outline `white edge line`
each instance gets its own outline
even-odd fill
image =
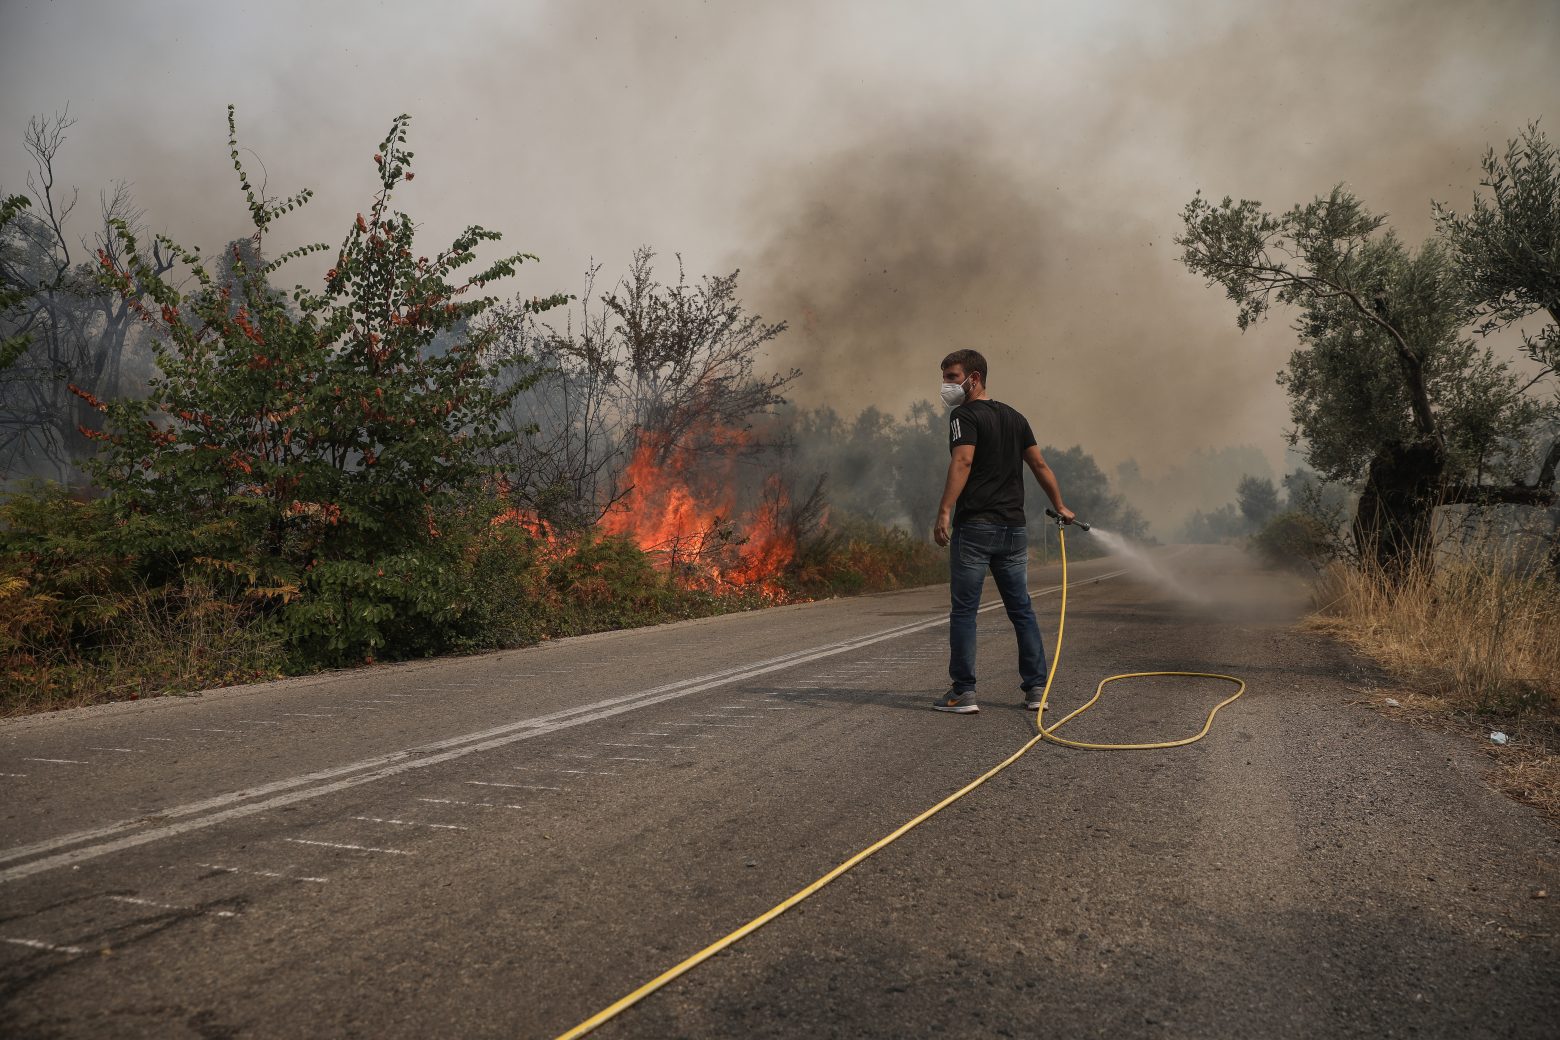
[[[396,775],[587,723],[894,639],[946,623],[944,614],[811,650],[796,651],[747,668],[736,668],[511,724],[272,783],[245,791],[233,792],[159,812],[162,817],[187,816],[247,799],[350,773],[357,775],[174,823],[26,863],[0,871],[0,884],[271,809],[318,797]],[[119,833],[138,825],[138,821],[130,820],[1,852],[0,862],[20,859],[46,850]],[[1129,572],[1125,567],[1086,580],[1091,584]],[[1060,590],[1059,584],[1030,594],[1043,595]],[[982,613],[1003,607],[998,601],[981,608]],[[452,748],[413,759],[418,752]]]
[[[0,937],[0,942],[4,942],[45,951],[78,955],[85,953],[84,949],[72,946],[61,946],[35,940],[9,937]]]

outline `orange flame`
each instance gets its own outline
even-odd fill
[[[738,507],[737,455],[750,439],[745,431],[721,430],[707,449],[699,451],[680,445],[666,453],[662,440],[648,437],[640,442],[624,474],[629,492],[611,508],[598,524],[603,533],[628,538],[645,551],[663,555],[671,567],[691,583],[717,590],[727,587],[756,590],[774,602],[787,598],[780,577],[796,554],[795,536],[784,520],[789,503],[779,477],[768,478],[760,505],[743,514]]]

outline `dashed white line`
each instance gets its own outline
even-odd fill
[[[240,719],[235,721],[242,723],[262,725],[273,726],[279,726],[283,724],[273,721]]]
[[[656,731],[633,731],[628,735],[647,736],[669,736],[672,734]]]
[[[611,772],[592,770],[572,769],[558,768],[545,770],[547,772],[551,772],[567,774],[594,775],[615,777],[623,775],[617,773]]]
[[[659,749],[660,745],[649,745],[633,743],[598,742],[597,746],[619,748]]]
[[[177,742],[176,738],[146,737],[142,737],[141,740],[160,742]]]
[[[194,907],[163,903],[142,898],[122,896],[109,896],[108,898],[117,902],[155,908],[180,911],[195,914],[231,918],[240,916],[237,912],[218,910],[204,910]]]
[[[529,808],[528,806],[511,804],[465,801],[467,800],[429,798],[421,798],[417,800],[430,803],[494,808],[519,809]]]
[[[277,713],[283,717],[298,717],[321,718],[334,718],[334,715],[315,713]]]
[[[684,727],[706,728],[710,727],[723,728],[756,728],[750,724],[744,723],[670,723],[669,725]]]
[[[641,689],[555,712],[278,780],[168,808],[161,815],[176,821],[141,830],[145,818],[128,819],[0,851],[0,863],[11,863],[50,851],[54,854],[0,870],[2,884],[204,828],[443,763],[469,755],[613,717],[840,654],[852,653],[946,624],[944,614],[820,646],[811,647],[648,689]],[[1119,569],[1075,581],[1076,586],[1093,585],[1128,572]],[[756,728],[749,724],[707,723],[725,728]],[[1058,591],[1060,585],[1030,592],[1036,597]],[[1002,608],[1000,601],[981,607],[982,614]]]
[[[100,747],[88,746],[88,750],[130,753],[145,753],[145,749],[109,747]]]
[[[321,877],[287,875],[279,872],[206,863],[196,863],[197,866],[226,873],[240,873],[251,874],[264,877],[314,883],[326,883],[329,879]]]
[[[607,761],[616,761],[639,762],[643,763],[656,761],[656,759],[640,757],[618,756],[610,756]]]
[[[0,772],[0,776],[15,778],[25,778],[28,774],[20,773]]]
[[[465,826],[393,819],[362,816],[354,816],[350,819],[361,821],[393,825],[426,827],[436,829],[467,830]]]
[[[83,948],[57,945],[36,940],[6,937],[0,937],[0,941],[12,944],[46,951],[78,955],[86,952]]]
[[[283,838],[284,841],[300,844],[349,850],[404,855],[412,855],[411,851],[356,845],[357,844],[337,843],[307,839]]]
[[[92,764],[88,761],[80,760],[72,760],[48,758],[23,758],[22,761],[29,761],[59,764]]]
[[[692,717],[699,718],[750,718],[755,719],[761,717],[754,715],[735,715],[727,713],[718,714],[704,713],[691,713]]]
[[[499,782],[471,781],[465,781],[470,785],[536,790],[565,791],[565,788],[553,786],[520,784]]]
[[[234,730],[218,728],[198,727],[191,727],[192,730],[202,732],[225,733],[238,733],[243,732]]]

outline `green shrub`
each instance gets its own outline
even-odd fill
[[[326,248],[303,246],[262,265],[257,248],[274,220],[309,200],[308,191],[273,205],[255,197],[231,135],[230,144],[255,229],[256,250],[232,249],[226,278],[214,277],[198,253],[159,241],[185,268],[177,283],[149,268],[126,225],[118,224],[126,267],[100,253],[106,278],[153,329],[159,370],[147,399],[104,403],[78,392],[109,415],[102,451],[90,469],[120,521],[116,551],[136,559],[154,585],[188,573],[233,598],[268,597],[299,665],[341,664],[372,657],[431,653],[461,638],[468,598],[456,572],[461,549],[442,537],[438,524],[479,487],[493,449],[513,435],[500,431],[500,415],[527,380],[498,376],[523,360],[502,355],[500,323],[484,317],[496,300],[470,294],[515,270],[527,255],[514,253],[472,274],[459,273],[496,234],[473,226],[431,257],[416,254],[413,219],[392,207],[393,192],[412,177],[404,116],[395,120],[375,159],[381,183],[367,214],[356,216],[319,293],[298,286],[288,298],[271,287],[268,277],[287,260]],[[554,297],[521,308],[528,313],[561,302]]]
[[[1330,531],[1315,517],[1302,512],[1284,512],[1267,521],[1251,539],[1250,546],[1262,560],[1272,566],[1305,571],[1314,571],[1332,558],[1334,542]]]
[[[279,630],[264,617],[263,604],[254,598],[233,600],[198,580],[147,584],[136,559],[111,548],[119,540],[118,523],[107,501],[75,499],[57,485],[36,485],[18,490],[0,504],[0,716],[195,689],[280,675],[286,663]]]

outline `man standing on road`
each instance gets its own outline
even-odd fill
[[[987,570],[992,574],[1017,638],[1023,707],[1037,710],[1046,674],[1045,652],[1027,586],[1027,544],[1023,468],[1027,465],[1065,523],[1075,516],[1064,504],[1056,477],[1043,458],[1026,418],[1016,410],[987,396],[987,360],[978,352],[967,349],[955,351],[942,360],[942,399],[950,408],[950,463],[934,530],[936,544],[950,548],[950,690],[932,706],[939,711],[977,714],[975,662],[977,613]]]

